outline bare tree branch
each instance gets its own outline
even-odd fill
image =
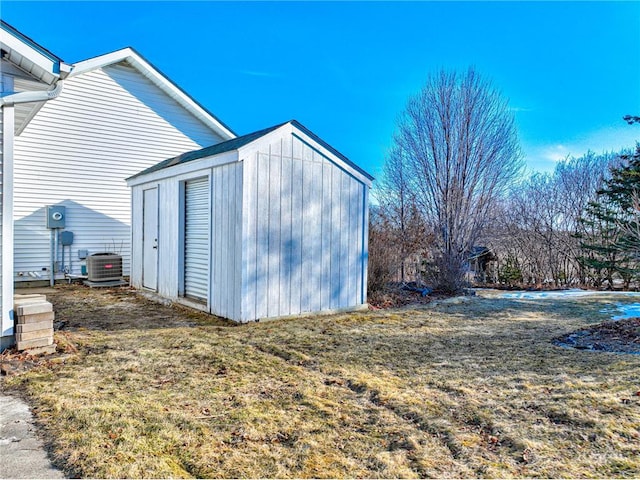
[[[408,185],[425,219],[437,237],[436,281],[441,288],[455,290],[460,287],[469,253],[483,230],[492,205],[516,177],[523,165],[513,116],[499,92],[470,68],[465,74],[444,71],[429,78],[421,93],[410,99],[400,120],[394,142],[395,159],[400,162],[407,175]]]

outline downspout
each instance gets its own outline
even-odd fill
[[[65,68],[65,71],[60,72],[60,76],[52,89],[44,91],[29,91],[19,92],[0,97],[0,107],[9,106],[13,106],[17,104],[43,102],[57,98],[60,94],[64,86],[64,78],[66,78],[70,72],[72,68]],[[55,260],[52,255],[51,263],[50,284],[53,287],[55,280]]]
[[[64,85],[64,81],[61,74],[61,78],[56,82],[53,89],[44,91],[27,91],[10,94],[0,98],[0,106],[8,105],[9,106],[17,104],[25,103],[49,101],[58,97],[62,91]]]

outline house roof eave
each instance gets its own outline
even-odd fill
[[[20,69],[42,82],[50,85],[56,82],[58,79],[63,78],[71,71],[72,66],[67,64],[57,56],[1,19],[0,22],[0,41],[2,49],[2,57]]]

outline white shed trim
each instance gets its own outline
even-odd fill
[[[156,182],[168,178],[176,177],[180,180],[184,180],[192,178],[194,174],[194,166],[188,163],[184,163],[168,168],[156,171],[146,175],[136,176],[127,180],[129,187],[144,184],[151,182]],[[238,161],[238,151],[231,151],[203,158],[198,160],[198,171],[207,169]]]
[[[133,49],[128,47],[123,49],[76,63],[70,76],[75,76],[110,65],[125,62],[129,64],[192,114],[224,139],[236,138],[235,133],[183,91],[156,68]]]

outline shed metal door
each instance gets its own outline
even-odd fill
[[[143,191],[143,252],[142,250],[143,264],[142,279],[143,287],[153,290],[157,290],[158,247],[158,188],[151,188]]]
[[[185,230],[184,239],[185,243],[184,250],[184,295],[207,303],[208,296],[209,274],[209,181],[207,177],[185,182]]]

